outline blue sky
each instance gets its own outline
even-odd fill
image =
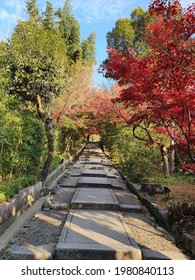
[[[114,26],[117,19],[123,17],[129,17],[131,13],[135,8],[139,6],[146,10],[148,6],[151,1],[149,0],[73,0],[71,1],[75,17],[77,18],[80,24],[81,28],[81,33],[82,39],[85,39],[91,32],[95,30],[97,34],[97,43],[96,47],[97,51],[97,65],[101,64],[101,63],[106,57],[106,32],[111,31]],[[5,39],[10,36],[11,33],[19,18],[24,20],[26,16],[25,5],[26,0],[0,0],[0,39]],[[56,9],[63,6],[65,0],[50,0],[55,10]],[[38,5],[41,11],[44,11],[46,0],[38,0]],[[96,83],[102,84],[104,81],[101,76],[96,73],[94,76]],[[192,0],[181,0],[182,5],[186,7],[194,1]]]

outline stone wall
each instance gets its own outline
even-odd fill
[[[3,202],[5,203],[0,204],[0,235],[14,222],[16,218],[22,214],[24,210],[25,210],[29,207],[40,197],[40,193],[42,186],[42,182],[39,182],[34,185],[26,188],[22,190],[13,198],[8,202]]]
[[[187,229],[185,233],[186,220],[188,220],[189,225],[188,225],[192,230],[192,232],[195,231],[195,203],[185,203],[187,202],[181,203],[182,202],[178,203],[173,203],[169,211],[170,220],[171,220],[174,225],[178,225],[178,222],[181,223],[179,226],[174,226],[173,228],[176,238],[181,245],[188,251],[192,253],[195,257],[195,235],[194,237],[187,233],[188,231]]]
[[[195,238],[194,238],[190,235],[184,232],[182,232],[181,235],[182,240],[182,244],[185,249],[190,252],[195,256]]]

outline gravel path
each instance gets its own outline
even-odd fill
[[[34,217],[26,223],[26,224],[16,236],[11,240],[10,245],[16,244],[19,246],[27,246],[25,247],[34,246],[40,246],[45,244],[56,243],[57,243],[60,234],[65,221],[67,217],[69,210],[63,211],[49,210],[51,211],[41,211],[34,215]]]
[[[151,225],[150,221],[144,214],[140,213],[124,213],[125,220],[129,227],[132,235],[141,248],[147,248],[152,250],[167,251],[171,251],[176,253],[180,253],[180,250],[176,247],[174,243],[170,241],[171,237],[166,231],[159,227],[155,228],[155,226]]]

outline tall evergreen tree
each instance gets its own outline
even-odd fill
[[[52,4],[48,1],[46,3],[46,8],[44,13],[43,14],[43,24],[46,30],[52,30],[52,29],[54,26],[54,12]]]
[[[132,24],[134,31],[135,35],[133,43],[133,47],[136,51],[137,53],[144,52],[147,50],[146,41],[146,27],[149,21],[149,15],[148,11],[144,11],[141,7],[139,7],[135,9],[134,10],[131,14]]]
[[[144,52],[148,49],[147,48],[145,40],[146,36],[146,25],[149,20],[149,16],[147,11],[145,12],[142,8],[138,7],[131,14],[130,18],[122,18],[117,20],[115,24],[115,27],[111,31],[107,33],[107,43],[108,47],[117,49],[123,51],[128,50],[126,49],[132,48],[136,53],[140,53]]]
[[[81,58],[81,53],[80,40],[81,42],[80,35],[80,26],[78,22],[75,18],[72,9],[71,5],[70,0],[66,0],[64,4],[64,5],[63,9],[59,9],[56,13],[59,19],[59,27],[66,44],[67,48],[67,53],[71,60],[75,62]]]
[[[38,8],[36,4],[37,4],[37,0],[29,0],[26,2],[26,6],[29,18],[34,21],[37,22],[39,19],[39,12]]]
[[[127,48],[132,46],[135,37],[134,30],[132,24],[132,20],[128,18],[121,18],[116,21],[115,26],[112,30],[112,31],[107,33],[107,41],[108,47],[110,47],[118,49],[122,51],[125,51]]]
[[[81,42],[82,54],[82,60],[87,63],[89,63],[93,65],[95,62],[96,54],[96,50],[95,46],[96,42],[96,33],[95,31],[91,33],[87,39],[83,40],[82,44]]]

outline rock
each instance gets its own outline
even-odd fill
[[[41,209],[43,211],[47,211],[51,210],[52,200],[50,195],[48,198],[47,196],[47,198],[44,202]]]
[[[57,184],[55,187],[56,188],[53,188],[50,192],[50,194],[53,195],[51,196],[56,195],[60,188]]]
[[[169,196],[170,191],[171,192],[170,188],[169,188],[165,186],[163,186],[163,190],[165,195]]]
[[[159,226],[156,226],[156,229],[162,233],[165,238],[173,243],[175,243],[175,238],[171,235],[170,235],[168,231],[167,231],[163,228]]]
[[[155,183],[143,183],[141,186],[141,191],[146,192],[150,195],[153,195],[159,193],[164,193],[164,188],[161,184]]]
[[[195,254],[195,238],[193,238],[190,234],[184,233],[183,232],[182,240],[184,245],[187,250],[193,254]]]

